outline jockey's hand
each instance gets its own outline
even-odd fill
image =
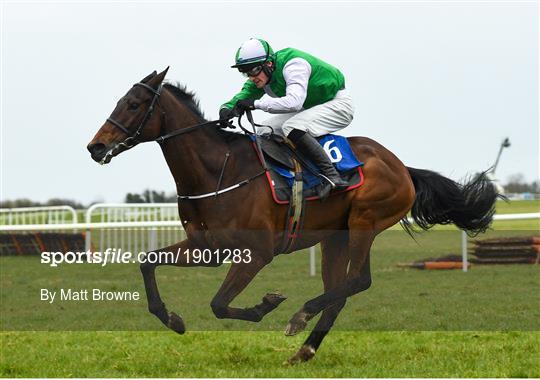
[[[255,108],[253,99],[244,99],[237,101],[237,102],[233,110],[234,111],[240,116],[243,115],[246,110],[254,110]]]
[[[234,111],[233,109],[223,108],[221,108],[219,112],[219,116],[220,120],[229,120],[237,116]]]
[[[221,108],[219,112],[219,119],[223,121],[220,123],[220,127],[225,128],[229,127],[230,128],[234,128],[228,121],[233,118],[237,116],[237,115],[234,110],[235,109]]]

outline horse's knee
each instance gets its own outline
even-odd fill
[[[365,277],[366,276],[361,276],[352,280],[352,293],[355,294],[366,290],[371,287],[372,281],[371,276]]]
[[[227,305],[223,304],[220,300],[213,299],[210,305],[214,314],[218,319],[222,319],[226,317],[227,315]]]

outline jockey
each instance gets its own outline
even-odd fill
[[[259,109],[277,115],[263,122],[273,128],[275,132],[289,138],[302,153],[321,169],[323,179],[322,197],[326,197],[331,190],[340,190],[347,187],[347,183],[342,180],[326,153],[315,138],[320,136],[338,131],[349,125],[353,118],[354,110],[351,97],[345,87],[344,75],[335,67],[309,54],[293,48],[285,48],[274,53],[269,44],[265,40],[252,38],[242,44],[236,54],[236,63],[231,67],[236,68],[248,78],[241,91],[220,107],[219,116],[221,120],[228,119],[241,115],[247,110]]]

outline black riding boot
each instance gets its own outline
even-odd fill
[[[343,181],[324,150],[320,145],[316,139],[304,131],[294,129],[289,133],[288,137],[302,153],[318,167],[321,171],[320,175],[322,179],[321,199],[326,198],[332,190],[342,190],[348,187],[347,183]]]

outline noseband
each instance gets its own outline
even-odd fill
[[[134,133],[130,132],[127,128],[117,121],[110,117],[106,120],[119,129],[128,136],[127,138],[117,145],[122,145],[129,149],[141,142],[140,141],[139,138],[145,125],[152,115],[155,106],[161,94],[162,88],[161,84],[157,91],[150,86],[144,83],[140,82],[133,85],[138,86],[145,88],[154,94],[153,98],[150,105],[145,114],[138,127]]]

